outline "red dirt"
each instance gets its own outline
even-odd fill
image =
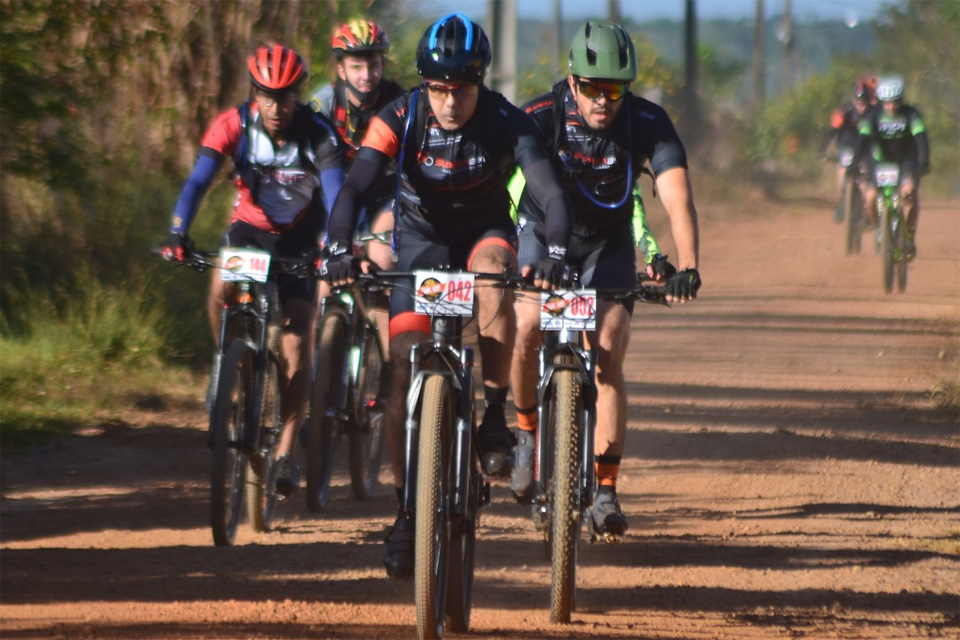
[[[628,446],[618,490],[632,530],[618,546],[581,545],[577,609],[569,626],[549,624],[549,570],[526,508],[512,503],[506,485],[497,483],[480,527],[471,638],[816,639],[960,637],[960,432],[957,411],[937,409],[929,392],[943,380],[957,383],[960,307],[960,209],[956,202],[926,202],[906,294],[883,294],[878,261],[869,247],[862,256],[844,256],[840,228],[830,222],[831,203],[823,200],[802,204],[738,203],[739,212],[723,214],[701,202],[703,290],[697,302],[673,310],[638,306],[627,364],[630,408]],[[2,462],[0,628],[3,638],[401,638],[415,636],[412,582],[387,580],[380,561],[384,531],[396,509],[391,489],[365,504],[353,500],[343,472],[326,514],[307,514],[302,495],[283,508],[277,532],[256,535],[244,524],[234,548],[213,548],[207,520],[205,420],[199,388],[192,397],[168,400],[161,410],[135,409],[79,436],[7,457]],[[652,215],[657,227],[666,227],[656,209]]]

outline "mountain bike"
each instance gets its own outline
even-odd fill
[[[223,248],[220,252],[192,251],[181,264],[203,271],[209,268],[220,268],[222,281],[230,283],[221,314],[219,347],[215,355],[211,382],[213,402],[210,414],[208,444],[212,451],[210,518],[215,546],[232,546],[245,509],[252,528],[258,532],[271,530],[277,504],[282,498],[275,490],[277,468],[274,459],[282,428],[280,382],[280,339],[283,319],[275,279],[276,274],[312,275],[312,260],[308,257],[294,260],[272,257],[269,253],[250,248]]]
[[[472,317],[475,283],[479,279],[505,280],[505,276],[458,271],[435,270],[408,272],[382,272],[373,278],[395,288],[412,278],[414,282],[415,312],[431,317],[431,338],[412,347],[409,355],[411,382],[406,401],[404,509],[415,513],[415,556],[414,585],[418,637],[424,639],[441,638],[446,626],[457,633],[469,629],[474,571],[475,542],[480,510],[490,502],[490,486],[482,474],[477,444],[473,373],[474,351],[462,344],[464,317]]]
[[[589,515],[596,489],[596,476],[594,464],[594,432],[596,421],[596,353],[584,347],[584,331],[595,330],[598,299],[631,300],[668,305],[662,287],[640,284],[628,291],[562,290],[541,293],[541,326],[544,337],[539,353],[540,377],[537,389],[539,425],[537,432],[533,518],[536,528],[544,533],[545,553],[551,564],[551,622],[568,623],[575,605],[577,557],[581,523],[586,520],[592,542],[606,537],[594,529],[593,518]]]
[[[371,303],[371,284],[359,286],[337,288],[321,302],[320,319],[317,324],[317,336],[310,412],[307,424],[306,469],[307,501],[309,510],[316,512],[323,509],[327,503],[337,443],[346,435],[349,448],[349,463],[352,491],[357,500],[365,501],[378,485],[385,441],[383,408],[375,406],[384,351]],[[361,253],[367,241],[391,241],[373,234],[355,239],[355,250]]]
[[[843,180],[841,192],[841,205],[844,216],[843,222],[846,234],[846,254],[850,255],[861,252],[863,225],[863,198],[860,183],[860,178],[858,174],[846,173]],[[842,167],[847,168],[851,166],[854,154],[853,149],[843,150],[838,160]]]
[[[879,230],[879,250],[881,258],[883,286],[886,293],[892,293],[895,279],[898,291],[903,292],[906,286],[908,265],[907,248],[907,237],[908,233],[900,193],[900,166],[895,163],[877,163],[875,170],[878,190],[877,207]]]

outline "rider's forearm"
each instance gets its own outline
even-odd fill
[[[545,226],[544,232],[546,242],[548,247],[559,247],[565,250],[570,238],[572,219],[572,207],[568,198],[557,180],[549,160],[543,159],[523,168],[524,175],[536,201],[543,203]]]
[[[386,156],[378,152],[370,150],[371,154],[362,154],[367,148],[362,148],[357,156],[348,175],[344,181],[331,210],[328,228],[328,235],[330,242],[349,243],[352,239],[363,201],[363,196],[370,188],[379,174],[385,160]],[[376,156],[380,156],[383,160],[379,161]]]
[[[327,212],[331,211],[344,181],[344,173],[342,168],[328,169],[321,172],[320,177],[323,200]]]
[[[659,174],[656,179],[656,184],[663,205],[667,212],[671,222],[671,228],[678,255],[676,267],[680,270],[698,268],[699,252],[699,239],[697,215],[693,200],[692,189],[689,182],[688,170],[677,167]]]
[[[202,149],[190,176],[184,185],[174,211],[173,219],[171,225],[171,231],[176,233],[187,234],[201,202],[205,194],[213,180],[222,162],[222,156],[216,155],[212,152],[205,153]]]
[[[926,132],[922,132],[915,136],[915,140],[917,149],[918,165],[918,169],[922,172],[928,171],[930,166],[929,149],[928,138]]]

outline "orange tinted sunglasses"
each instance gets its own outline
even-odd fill
[[[581,93],[590,100],[594,102],[598,102],[602,96],[613,102],[619,101],[626,93],[629,87],[629,83],[623,83],[607,81],[589,81],[579,78],[575,81],[578,88]]]

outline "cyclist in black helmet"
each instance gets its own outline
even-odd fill
[[[361,205],[361,195],[391,161],[398,158],[400,179],[397,250],[397,270],[405,271],[444,265],[481,272],[497,273],[516,268],[516,228],[511,219],[507,183],[517,165],[525,171],[528,187],[544,205],[546,241],[551,250],[536,263],[537,286],[561,284],[569,271],[563,259],[569,231],[570,208],[530,119],[503,97],[482,85],[491,58],[490,45],[481,27],[462,14],[449,14],[429,27],[420,40],[415,63],[424,82],[384,109],[373,121],[335,204],[329,226],[331,256],[324,265],[325,278],[334,285],[351,282],[359,266],[350,256],[349,243]],[[485,288],[476,292],[485,403],[485,410],[479,432],[479,448],[486,473],[510,474],[513,436],[506,425],[505,407],[515,327],[513,304],[502,304],[503,292]],[[429,318],[414,314],[413,300],[406,287],[393,289],[390,307],[390,351],[395,362],[404,362],[412,344],[429,339]],[[400,500],[404,475],[403,427],[409,368],[394,367],[391,399],[387,407],[387,429],[395,480]],[[402,507],[388,540],[384,561],[390,576],[409,576],[413,568],[413,513],[403,513]]]
[[[638,74],[632,39],[618,24],[592,20],[583,25],[574,37],[568,60],[569,76],[523,107],[532,116],[576,212],[566,260],[579,272],[581,285],[592,288],[628,289],[635,284],[637,268],[632,223],[634,208],[632,192],[644,164],[650,161],[657,191],[668,214],[677,251],[679,272],[663,260],[655,276],[666,283],[668,300],[681,303],[695,299],[700,283],[698,271],[698,228],[685,151],[670,118],[660,106],[630,93],[629,87]],[[628,529],[617,498],[616,487],[625,438],[627,400],[622,362],[629,343],[632,303],[600,301],[596,331],[587,333],[587,342],[597,354],[597,383],[595,459],[599,487],[591,514],[597,531],[607,540],[615,540]],[[513,396],[518,415],[518,445],[511,487],[518,499],[528,500],[532,490],[537,422],[536,390],[538,363],[536,351],[541,342],[538,304],[517,304],[518,329],[512,371]],[[520,200],[519,263],[538,262],[550,253],[542,202],[538,194],[526,188]]]

